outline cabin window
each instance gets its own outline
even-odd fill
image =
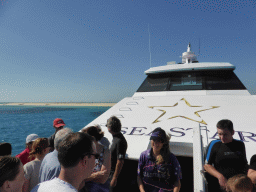
[[[193,90],[239,90],[246,89],[245,87],[237,77],[233,71],[218,70],[220,71],[211,71],[189,72],[166,73],[150,75],[147,77],[139,88],[137,92],[143,92],[166,91],[170,91]]]
[[[179,90],[201,90],[202,88],[202,78],[200,77],[196,77],[196,75],[194,74],[186,74],[179,77],[171,77],[169,80],[169,86],[168,90],[172,91]]]
[[[143,92],[160,91],[165,91],[167,90],[168,78],[161,78],[150,77],[146,78],[139,89],[141,90],[138,92]]]
[[[206,77],[205,82],[206,90],[224,90],[241,89],[246,89],[239,79],[237,77],[233,72],[231,73],[226,73],[223,71],[218,72],[220,73],[212,73],[208,76]]]

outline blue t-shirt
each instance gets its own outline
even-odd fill
[[[181,170],[180,164],[174,154],[170,153],[170,160],[168,163],[156,165],[156,161],[152,154],[152,150],[150,149],[141,153],[141,155],[138,164],[138,169],[137,173],[142,179],[145,191],[148,192],[165,192],[172,191],[174,187],[174,183],[179,180],[182,179]]]
[[[59,151],[55,150],[52,152],[47,154],[44,158],[41,165],[39,173],[39,183],[46,181],[51,180],[54,178],[59,176],[61,168],[58,158],[58,152]]]

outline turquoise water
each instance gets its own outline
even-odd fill
[[[48,106],[44,107],[26,106],[0,106],[0,142],[8,142],[12,144],[12,154],[13,156],[21,152],[25,147],[25,142],[27,135],[34,133],[38,134],[40,138],[41,137],[48,137],[54,133],[53,122],[54,118],[62,118],[67,126],[75,131],[78,131],[110,108],[111,107],[56,107]]]

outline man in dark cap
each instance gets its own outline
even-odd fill
[[[48,138],[49,142],[50,151],[51,153],[54,149],[54,141],[56,133],[64,127],[65,125],[64,121],[60,118],[56,118],[53,122],[53,126],[55,129],[55,133]]]

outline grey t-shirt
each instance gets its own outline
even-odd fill
[[[29,190],[30,192],[39,182],[38,178],[39,176],[39,172],[42,161],[38,160],[34,160],[30,162],[28,162],[28,163],[24,165],[25,178],[30,181]]]

